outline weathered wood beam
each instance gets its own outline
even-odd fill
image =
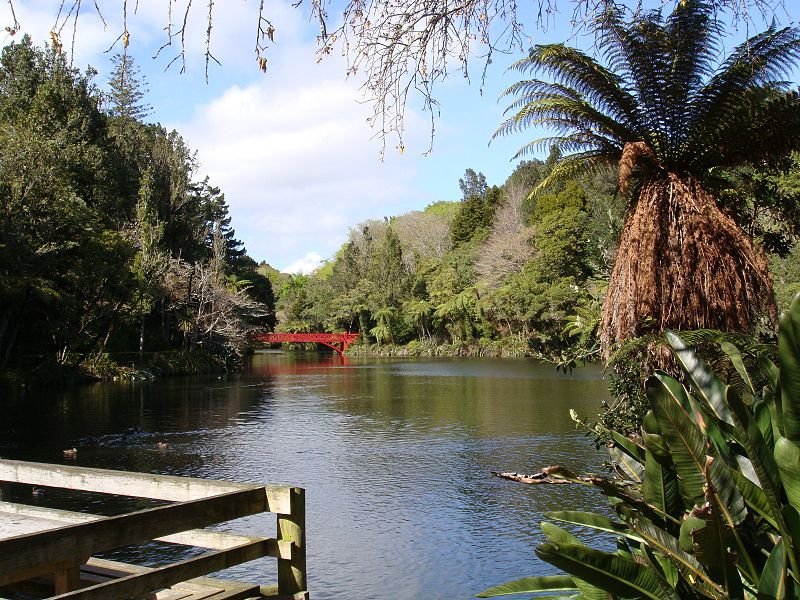
[[[266,491],[269,513],[289,514],[289,492],[291,486],[274,484],[266,485],[245,484],[174,476],[149,474],[22,461],[0,460],[0,481],[4,481],[77,490],[174,501],[187,501],[239,490],[258,487]]]
[[[255,542],[225,550],[217,551],[147,571],[133,574],[86,588],[55,596],[51,600],[106,600],[110,598],[122,598],[141,597],[147,594],[211,572],[214,572],[267,556],[267,543]],[[259,588],[254,586],[254,591]]]
[[[135,512],[0,540],[0,586],[20,579],[14,575],[40,566],[45,573],[48,565],[72,560],[76,556],[87,556],[163,536],[266,511],[266,499],[263,488],[251,488],[186,502],[157,507]]]
[[[271,538],[248,536],[235,533],[214,531],[203,529],[193,529],[171,535],[155,538],[156,541],[191,546],[201,548],[219,550],[230,548],[249,542],[272,540],[276,545],[276,552],[270,556],[287,559],[291,558],[291,542],[279,542]],[[8,513],[60,522],[67,524],[81,523],[110,518],[105,516],[78,512],[0,501],[0,514]]]
[[[236,598],[251,599],[258,596],[257,591],[267,589],[252,583],[243,583],[239,581],[231,581],[214,577],[197,577],[172,586],[172,590],[185,590],[191,592],[197,592],[208,593],[208,590],[222,590],[209,595],[215,600],[228,600]],[[103,558],[93,558],[88,560],[81,570],[85,580],[89,576],[95,576],[102,579],[97,582],[102,583],[111,578],[116,578],[137,573],[148,573],[156,568],[129,564]]]
[[[300,593],[307,590],[306,571],[305,498],[305,491],[301,488],[291,488],[290,497],[291,515],[278,515],[278,538],[283,541],[292,543],[292,557],[288,560],[278,559],[278,590],[280,595]]]

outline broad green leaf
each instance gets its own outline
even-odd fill
[[[765,442],[761,430],[756,423],[750,410],[735,390],[729,388],[727,396],[727,401],[732,410],[739,433],[737,437],[740,444],[744,447],[753,468],[757,475],[760,485],[769,507],[770,515],[781,531],[786,530],[782,524],[781,509],[780,478],[775,458],[769,447]]]
[[[618,472],[623,478],[636,483],[641,483],[644,473],[644,466],[641,462],[630,457],[628,453],[622,451],[619,447],[614,446],[608,448],[609,455],[613,465]]]
[[[632,459],[641,463],[644,459],[644,448],[629,438],[613,430],[609,430],[608,432],[616,445]]]
[[[723,590],[710,578],[696,558],[683,548],[683,543],[676,538],[646,519],[640,518],[631,521],[630,526],[646,542],[647,546],[657,550],[675,564],[682,574],[697,585],[701,586],[712,597]],[[691,540],[687,547],[691,550]],[[680,531],[683,537],[683,525]]]
[[[770,554],[761,573],[758,586],[758,597],[763,599],[780,600],[787,598],[787,585],[790,576],[788,572],[786,556],[784,551],[783,538],[780,538]]]
[[[618,535],[630,535],[628,525],[620,521],[617,521],[596,513],[580,511],[557,511],[545,513],[544,517],[559,521],[578,525]],[[635,539],[639,539],[637,535]]]
[[[777,390],[779,385],[779,370],[775,363],[766,356],[763,355],[758,357],[758,365],[761,372],[768,380],[773,390]]]
[[[678,478],[679,489],[686,505],[690,507],[703,502],[704,491],[704,479],[702,473],[705,463],[706,449],[706,440],[692,418],[686,411],[687,402],[685,390],[678,382],[666,375],[660,374],[647,380],[647,394],[664,439],[668,444],[671,456]]]
[[[620,597],[645,598],[656,600],[680,600],[678,596],[654,570],[622,557],[579,545],[545,543],[536,548],[536,553],[541,559],[562,569],[568,573]]]
[[[789,564],[793,573],[800,573],[800,552],[798,547],[800,546],[800,513],[792,505],[784,505],[783,510],[783,517],[787,525],[788,534],[784,537],[785,543],[784,550],[788,555]],[[795,592],[799,591],[795,588]]]
[[[755,390],[752,381],[744,363],[742,355],[739,349],[734,345],[728,342],[723,341],[719,344],[723,351],[729,358],[732,364],[744,383],[746,384],[751,394],[755,394]]]
[[[793,443],[800,443],[800,294],[793,299],[789,309],[781,314],[779,322],[778,348],[780,360],[780,398],[783,421],[783,436]]]
[[[644,482],[642,488],[644,500],[664,513],[678,517],[684,512],[684,508],[679,491],[678,480],[672,464],[664,464],[650,451],[650,447],[659,447],[652,442],[661,440],[661,436],[644,433],[648,450],[648,454],[645,466]]]
[[[774,508],[769,502],[763,489],[740,472],[731,468],[730,473],[746,502],[749,508],[762,517],[775,529],[779,529],[774,512]]]
[[[657,434],[644,430],[643,433],[643,439],[647,454],[646,457],[646,462],[652,458],[667,466],[673,465],[669,446],[661,434]]]
[[[688,347],[678,335],[671,331],[666,331],[665,335],[674,352],[678,362],[690,380],[692,387],[700,397],[704,399],[720,420],[733,424],[732,416],[729,409],[725,402],[725,391],[726,385],[716,375],[696,354],[693,350]]]
[[[565,575],[548,576],[528,577],[498,585],[483,591],[476,595],[476,597],[483,598],[493,597],[511,594],[531,593],[547,591],[577,591],[577,588],[573,581],[572,577]]]
[[[648,380],[647,393],[665,439],[669,445],[672,457],[679,480],[679,488],[687,506],[703,503],[705,480],[704,475],[707,455],[714,459],[710,469],[710,479],[723,511],[725,520],[733,527],[746,518],[746,505],[733,480],[728,474],[713,447],[709,447],[706,438],[686,411],[686,392],[682,385],[668,375],[660,373]]]
[[[786,438],[780,437],[775,444],[774,455],[778,470],[789,502],[796,510],[800,510],[800,449],[796,445]]]
[[[546,538],[551,542],[555,544],[570,544],[585,545],[578,538],[569,532],[549,522],[542,522],[540,526]]]
[[[684,519],[681,525],[679,538],[680,548],[686,552],[694,553],[694,541],[692,537],[692,533],[697,530],[704,528],[707,524],[706,521],[695,516],[687,515]]]
[[[579,539],[569,532],[551,523],[543,522],[541,525],[541,529],[549,541],[555,544],[565,544],[579,546],[585,546]],[[608,595],[597,587],[587,582],[578,576],[572,576],[575,587],[580,591],[582,597],[586,600],[607,600]]]
[[[752,407],[753,417],[757,424],[766,445],[770,448],[774,447],[774,442],[779,433],[774,424],[773,415],[768,402],[763,396],[754,400]]]
[[[725,519],[721,508],[709,482],[706,497],[707,503],[701,507],[695,507],[681,527],[681,545],[684,549],[687,544],[685,538],[689,536],[694,555],[724,588],[728,598],[743,598],[743,593],[740,575],[734,563],[736,554],[730,549],[736,542],[736,531]],[[744,560],[748,556],[739,556]],[[748,563],[747,568],[753,569]]]

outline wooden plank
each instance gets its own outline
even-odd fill
[[[86,556],[198,527],[259,513],[265,510],[265,496],[261,488],[252,488],[187,502],[163,506],[93,521],[71,525],[36,533],[0,540],[0,586],[20,579],[14,573],[38,567],[46,569],[48,564],[72,560],[76,556]],[[277,556],[277,543],[264,542],[266,548]]]
[[[0,539],[44,531],[56,527],[60,527],[62,523],[48,515],[40,514],[27,514],[8,511],[0,511]]]
[[[175,585],[170,589],[190,591],[194,593],[191,599],[210,598],[214,600],[243,600],[253,598],[261,598],[258,585],[231,581],[208,577],[197,577]],[[106,576],[120,577],[128,574],[150,572],[155,568],[118,562],[105,559],[91,558],[83,568],[84,575],[92,573],[102,574]]]
[[[109,517],[84,513],[0,501],[0,522],[4,513],[10,513],[24,517],[28,517],[41,519],[41,523],[36,527],[32,525],[29,529],[33,531],[41,531],[48,528],[53,528],[65,523],[73,524],[105,519]],[[156,538],[156,541],[217,550],[231,548],[248,542],[272,539],[203,529],[194,529]],[[277,557],[287,559],[291,558],[291,544],[287,542],[279,542],[275,540],[278,548]]]
[[[307,590],[306,573],[305,505],[305,491],[301,488],[292,488],[290,492],[290,499],[291,515],[278,515],[278,538],[283,541],[292,543],[292,556],[290,560],[278,559],[278,590],[280,594],[294,594]]]
[[[150,592],[166,588],[195,577],[225,569],[246,562],[267,556],[269,549],[265,542],[256,542],[221,551],[216,551],[148,571],[132,574],[115,580],[67,593],[54,596],[52,600],[106,600],[110,598],[121,598],[140,597]],[[257,591],[259,586],[254,586],[253,590]]]
[[[291,486],[272,484],[264,486],[175,476],[159,475],[51,464],[9,460],[0,460],[0,480],[4,481],[87,491],[174,501],[188,501],[234,491],[253,488],[265,488],[267,497],[268,512],[286,514],[290,513],[289,500],[289,490]]]

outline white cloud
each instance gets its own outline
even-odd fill
[[[199,176],[209,175],[212,183],[225,192],[238,236],[244,241],[251,256],[278,265],[310,252],[330,257],[345,240],[349,228],[364,220],[405,212],[420,197],[415,188],[415,158],[390,154],[382,163],[379,159],[379,146],[366,122],[370,108],[358,102],[358,91],[340,76],[335,64],[316,66],[312,52],[306,48],[294,61],[294,68],[281,68],[246,85],[233,85],[205,105],[197,106],[186,122],[172,124],[183,135],[191,148],[196,149],[201,164]],[[292,56],[290,50],[280,56]]]
[[[310,252],[305,256],[280,270],[285,273],[296,274],[300,273],[305,274],[309,274],[322,265],[324,261],[320,255],[314,252]]]

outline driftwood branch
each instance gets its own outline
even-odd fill
[[[592,476],[579,476],[564,468],[559,466],[546,467],[537,473],[533,474],[523,474],[515,472],[507,472],[491,471],[492,474],[498,477],[525,484],[566,484],[573,483],[580,484],[591,483]]]

